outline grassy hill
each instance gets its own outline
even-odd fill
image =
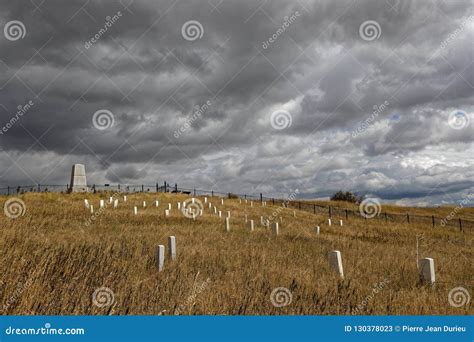
[[[225,215],[230,210],[230,232],[224,231],[224,219],[219,217],[202,201],[205,213],[195,220],[186,217],[177,208],[177,203],[189,200],[189,196],[172,194],[128,194],[126,203],[120,194],[117,210],[110,204],[97,214],[100,198],[108,202],[110,194],[45,194],[30,193],[19,196],[27,206],[25,214],[17,218],[2,217],[0,229],[0,314],[116,314],[268,315],[291,314],[315,315],[382,314],[408,315],[421,314],[474,314],[473,303],[457,307],[450,305],[448,295],[451,289],[461,286],[473,295],[473,232],[447,228],[433,228],[420,224],[388,223],[378,220],[349,218],[341,227],[337,218],[330,227],[325,215],[274,206],[269,203],[264,208],[257,202],[240,203],[238,199],[225,199],[223,206],[217,197],[207,199]],[[434,287],[420,284],[417,266],[417,240],[419,257],[433,257],[435,262],[437,282]],[[156,245],[165,245],[168,254],[167,238],[172,235],[177,237],[177,261],[166,260],[162,272],[157,272],[155,256]],[[342,280],[329,266],[327,257],[330,250],[341,250],[345,276]],[[280,224],[280,235],[273,236],[270,229],[259,224],[261,215],[275,218]],[[245,223],[245,215],[255,221],[255,230],[251,233]],[[85,197],[95,208],[94,220],[84,205]],[[173,206],[169,217],[163,217],[169,202]],[[438,213],[437,209],[423,209],[423,213]],[[320,235],[315,232],[315,225],[320,225]],[[138,216],[133,213],[134,205],[138,207]],[[159,200],[159,207],[155,207],[154,200]],[[2,203],[8,199],[3,195]]]

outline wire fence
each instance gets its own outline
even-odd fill
[[[272,204],[328,216],[328,218],[336,218],[348,220],[353,218],[360,219],[369,219],[358,210],[342,208],[336,206],[316,204],[309,201],[298,201],[291,199],[285,199],[263,196],[263,194],[255,195],[241,194],[180,187],[176,184],[172,185],[166,182],[161,185],[159,183],[151,184],[104,184],[102,185],[94,184],[88,187],[89,191],[94,192],[156,193],[180,193],[195,196],[213,196],[271,202]],[[408,213],[402,214],[381,212],[370,218],[382,221],[396,223],[421,224],[433,227],[446,227],[457,228],[462,231],[474,229],[474,221],[460,218],[453,218],[423,215],[416,215]],[[7,195],[21,194],[28,192],[56,192],[65,193],[69,191],[69,184],[59,185],[44,185],[36,184],[38,185],[7,187],[0,188],[0,194]]]

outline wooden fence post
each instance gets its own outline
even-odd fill
[[[263,196],[261,192],[260,195],[260,202],[263,202]]]
[[[435,226],[435,219],[433,214],[432,216],[432,223],[433,229]]]
[[[313,204],[313,213],[316,214],[316,204]]]
[[[459,219],[459,223],[460,231],[463,231],[462,225],[462,221],[460,217]]]
[[[410,223],[410,218],[408,212],[407,215],[407,223]]]
[[[332,210],[331,206],[328,207],[329,211],[329,217],[332,217]]]
[[[346,208],[345,211],[346,221],[348,218],[348,211]]]

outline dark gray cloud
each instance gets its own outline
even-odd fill
[[[395,0],[369,1],[124,1],[83,1],[13,2],[0,4],[0,22],[3,28],[16,19],[27,29],[24,38],[16,40],[0,35],[0,125],[4,128],[0,137],[0,183],[4,185],[48,183],[67,183],[71,163],[85,163],[91,183],[134,183],[166,181],[190,187],[211,188],[227,191],[283,195],[298,189],[303,197],[324,197],[340,189],[351,190],[402,203],[436,204],[456,201],[474,190],[473,129],[474,96],[473,5],[470,0],[420,2]],[[112,112],[113,125],[102,131],[93,125],[93,115],[101,109]],[[190,20],[202,25],[202,38],[183,37],[182,26]],[[375,38],[367,31],[361,35],[360,26],[369,21],[375,24]],[[20,115],[18,107],[30,102],[34,104]],[[456,122],[450,121],[454,112],[462,113]],[[279,120],[272,121],[273,114],[278,112]]]

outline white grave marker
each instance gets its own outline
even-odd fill
[[[138,210],[136,206],[134,206],[134,215],[137,215],[138,214]]]
[[[272,225],[272,231],[273,235],[277,236],[278,234],[279,236],[279,224],[277,222],[273,222]]]
[[[331,219],[328,219],[328,225],[331,226],[332,224]]]
[[[434,259],[432,258],[424,258],[420,260],[420,278],[423,283],[428,283],[426,284],[434,285],[435,281],[435,276]]]
[[[165,217],[169,217],[170,211],[169,213],[169,209],[166,209],[165,212]]]
[[[156,259],[157,267],[159,272],[163,271],[164,265],[165,251],[165,247],[162,245],[158,245],[156,251]]]
[[[319,235],[320,233],[320,227],[318,226],[316,226],[315,229],[316,234]]]
[[[127,202],[127,197],[125,194],[123,197],[124,202]]]
[[[85,206],[88,210],[90,206],[88,200],[86,199],[85,198],[84,203]]]
[[[100,200],[100,208],[104,208],[105,204],[104,200]]]
[[[340,226],[343,226],[343,220],[340,220]]]
[[[172,260],[176,260],[176,240],[175,236],[169,236],[168,239],[169,255]]]
[[[249,222],[248,221],[248,216],[249,215],[245,214],[245,223]]]
[[[218,217],[221,218],[222,216],[222,212],[220,211],[218,211]]]
[[[254,220],[250,220],[248,223],[248,227],[251,233],[252,232],[254,231]]]
[[[230,218],[231,216],[231,212],[229,211],[227,211],[227,217]]]
[[[333,250],[335,251],[330,251],[328,256],[329,262],[330,267],[337,273],[339,274],[341,278],[344,278],[342,262],[341,252],[337,250]]]
[[[116,199],[114,201],[114,209],[116,209],[118,207],[119,201],[120,200]]]
[[[155,206],[158,207],[159,206],[159,202],[157,199],[155,202]]]
[[[93,205],[90,205],[90,210],[91,214],[94,213]]]
[[[227,216],[227,218],[225,218],[225,231],[228,232],[230,231],[230,220]]]
[[[146,205],[146,201],[143,201],[143,206],[145,209]]]

